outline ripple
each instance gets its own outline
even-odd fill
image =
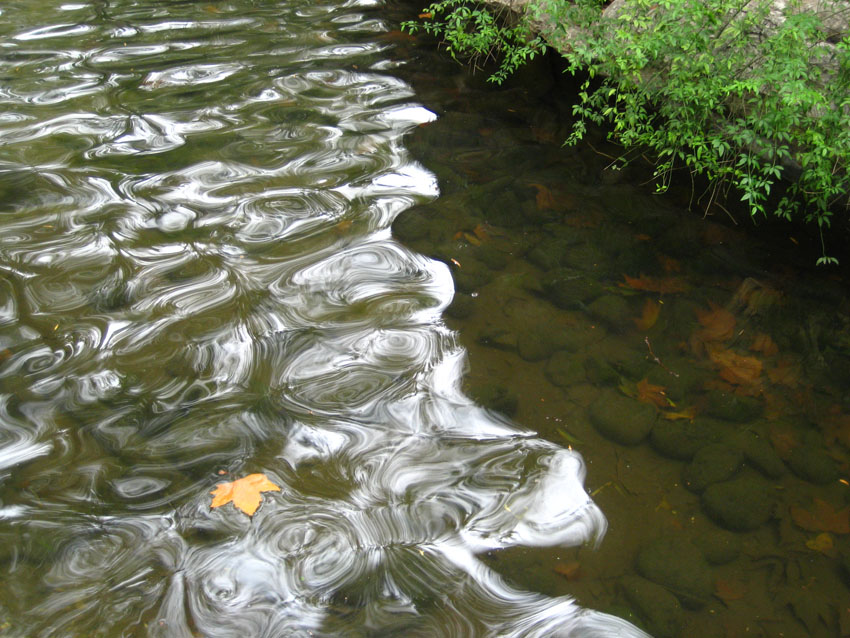
[[[585,491],[582,459],[477,406],[460,391],[466,355],[440,316],[454,294],[449,268],[395,243],[389,225],[401,211],[439,196],[436,176],[409,156],[403,137],[438,116],[417,102],[412,87],[390,71],[400,65],[372,0],[331,3],[56,3],[51,0],[36,12],[14,4],[3,8],[0,146],[7,156],[0,172],[0,430],[1,539],[20,635],[281,636],[376,634],[386,635],[517,636],[642,634],[622,622],[584,611],[570,600],[514,590],[475,553],[516,546],[575,546],[599,542],[607,522]],[[261,471],[281,487],[250,518],[231,505],[210,509],[210,492],[217,483]],[[0,585],[0,616],[8,608]]]

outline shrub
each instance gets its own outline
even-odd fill
[[[658,192],[665,191],[678,168],[708,178],[707,206],[720,203],[734,189],[755,217],[771,212],[785,219],[798,219],[817,224],[823,247],[823,230],[830,226],[834,211],[850,206],[850,34],[829,31],[824,17],[850,19],[850,2],[834,2],[834,16],[803,10],[798,2],[789,2],[780,21],[770,0],[630,0],[612,17],[603,17],[601,0],[530,0],[524,19],[512,27],[499,27],[491,14],[489,22],[477,16],[486,10],[465,0],[444,0],[429,7],[430,20],[416,26],[441,37],[455,57],[502,55],[502,65],[491,79],[498,82],[541,49],[539,38],[529,39],[531,18],[552,26],[547,38],[558,45],[571,73],[584,76],[573,110],[576,119],[568,143],[577,143],[586,134],[588,122],[609,127],[609,137],[623,146],[622,162],[647,151],[655,158]],[[772,191],[785,176],[790,184],[781,198],[769,199]],[[825,249],[818,263],[838,263]]]

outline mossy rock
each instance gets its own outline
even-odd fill
[[[711,485],[703,492],[701,502],[706,514],[724,528],[739,532],[752,531],[764,525],[772,516],[775,501],[770,487],[763,479],[752,477],[742,477]]]
[[[783,475],[786,471],[786,466],[773,447],[768,441],[754,433],[750,432],[746,432],[740,437],[740,441],[747,463],[768,478],[775,479]]]
[[[752,397],[739,396],[735,394],[718,390],[712,390],[707,393],[706,414],[723,420],[741,423],[755,420],[763,414],[763,403],[759,400]]]
[[[492,270],[502,270],[507,266],[510,256],[501,250],[489,245],[481,245],[475,252],[475,257],[482,263]]]
[[[698,609],[711,599],[713,588],[711,569],[702,552],[686,538],[675,536],[664,536],[656,539],[639,550],[636,559],[636,569],[641,576],[665,588],[676,596],[685,608]]]
[[[603,436],[622,445],[633,446],[638,444],[648,436],[656,419],[656,409],[649,405],[624,396],[613,390],[605,389],[589,407],[589,417],[592,424]]]
[[[839,480],[839,472],[835,462],[824,449],[811,445],[803,445],[793,450],[790,455],[788,463],[794,473],[801,478],[814,484],[823,485]]]
[[[726,564],[734,560],[739,556],[742,544],[740,535],[724,530],[716,528],[698,535],[693,540],[694,545],[700,549],[708,562],[713,565],[721,565]]]
[[[545,376],[553,385],[563,388],[582,383],[586,381],[586,374],[584,364],[584,357],[564,350],[560,350],[552,355],[545,367]]]
[[[446,309],[446,314],[450,317],[457,319],[464,319],[472,315],[475,309],[475,299],[469,295],[461,293],[456,293],[451,303]]]
[[[428,237],[432,221],[434,217],[433,213],[429,213],[420,208],[411,208],[399,214],[395,219],[392,225],[392,231],[394,236],[398,238],[403,242],[410,242]]]
[[[453,276],[457,290],[466,293],[474,293],[493,279],[493,272],[480,262],[473,259],[465,259],[461,268],[457,268],[453,270]]]
[[[572,341],[564,331],[560,330],[553,331],[550,325],[536,325],[528,328],[517,337],[517,351],[524,360],[533,362],[548,359],[552,354],[568,345],[572,345]]]
[[[631,320],[633,313],[627,301],[622,296],[608,294],[600,297],[588,304],[587,309],[588,314],[595,319],[603,322],[617,331],[621,331],[628,327],[633,327]]]
[[[590,355],[584,361],[585,372],[588,381],[593,384],[598,385],[614,385],[618,384],[620,378],[617,370],[606,361],[596,356]]]
[[[480,405],[486,408],[511,416],[515,415],[518,407],[518,399],[516,395],[502,386],[490,383],[484,383],[478,384],[473,382],[468,389],[469,396]]]
[[[596,280],[575,269],[564,269],[560,268],[551,271],[544,276],[541,281],[546,295],[555,306],[565,309],[573,309],[578,308],[603,294],[604,290],[601,284]]]
[[[733,476],[740,468],[744,460],[744,454],[740,449],[721,443],[713,443],[705,446],[698,450],[689,464],[684,468],[682,478],[685,487],[693,492],[700,493],[710,485],[716,483],[727,480]]]
[[[547,237],[542,240],[527,253],[526,258],[532,264],[543,270],[549,270],[565,265],[565,257],[571,247],[576,244],[576,240],[554,237]]]
[[[663,587],[638,576],[626,576],[620,581],[620,586],[626,599],[634,606],[639,616],[643,618],[647,629],[656,638],[678,638],[684,623],[684,613],[677,598]]]
[[[654,450],[663,456],[676,460],[688,461],[692,459],[698,450],[711,443],[715,440],[711,432],[702,427],[699,423],[685,420],[669,421],[660,419],[653,428],[651,435],[650,442]]]

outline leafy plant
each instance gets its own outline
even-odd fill
[[[442,0],[429,5],[420,16],[421,22],[408,21],[402,24],[402,29],[410,33],[421,31],[439,37],[453,58],[470,64],[475,68],[480,68],[489,62],[496,62],[499,66],[487,79],[500,85],[512,73],[545,49],[545,41],[539,36],[533,35],[526,20],[513,19],[505,12],[494,12],[483,4],[466,0]]]
[[[572,111],[577,118],[567,143],[575,144],[586,135],[588,122],[608,127],[610,138],[623,146],[622,163],[639,153],[655,157],[658,192],[665,191],[677,170],[708,178],[709,188],[697,198],[718,206],[734,190],[755,217],[770,214],[817,224],[824,252],[818,264],[838,263],[823,246],[823,230],[831,225],[833,212],[850,203],[850,36],[830,32],[820,15],[805,10],[794,0],[785,7],[783,20],[775,20],[770,0],[629,0],[613,18],[602,18],[603,0],[532,0],[528,7],[525,25],[533,18],[554,26],[547,39],[558,43],[572,73],[585,75]],[[430,5],[426,31],[442,36],[453,55],[503,55],[502,67],[491,79],[498,83],[541,46],[527,37],[528,29],[522,22],[503,33],[479,14],[485,10],[464,0],[446,0]],[[833,6],[845,25],[850,17],[850,2],[839,0]],[[781,198],[775,195],[776,185],[785,177],[791,178]]]

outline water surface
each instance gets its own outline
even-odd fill
[[[595,547],[606,529],[605,517],[582,487],[586,468],[578,452],[543,438],[474,402],[461,391],[465,351],[442,317],[455,292],[449,267],[395,241],[389,226],[400,212],[436,199],[442,186],[431,169],[410,157],[404,135],[437,118],[400,74],[399,36],[377,5],[365,2],[26,2],[3,3],[0,30],[0,542],[0,634],[12,636],[466,636],[643,635],[625,621],[583,610],[568,597],[513,584],[479,557],[511,547]],[[267,494],[253,518],[230,506],[210,508],[215,485],[262,472],[281,489]]]

